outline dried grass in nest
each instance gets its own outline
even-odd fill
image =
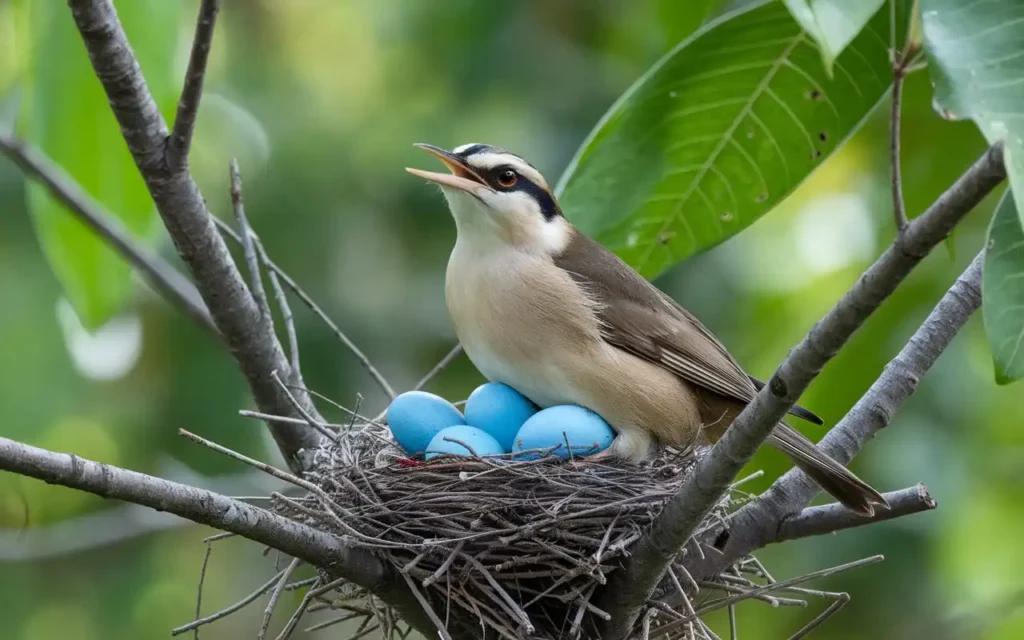
[[[495,459],[442,456],[428,462],[412,461],[390,441],[386,427],[372,423],[354,426],[341,434],[336,444],[317,451],[309,480],[319,486],[330,499],[311,497],[298,500],[276,497],[276,506],[281,512],[343,537],[349,543],[371,549],[396,568],[430,605],[439,628],[456,619],[470,619],[508,639],[589,637],[595,617],[608,617],[590,601],[593,593],[682,483],[695,462],[694,454],[669,451],[644,466],[586,462],[564,462],[553,456],[532,460],[506,456]],[[661,637],[694,637],[693,621]],[[708,527],[720,521],[728,506],[724,503],[708,517]],[[346,599],[360,594],[344,591]],[[668,611],[678,619],[687,614]]]

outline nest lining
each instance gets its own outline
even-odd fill
[[[654,461],[641,466],[580,461],[565,462],[553,456],[529,460],[509,455],[493,458],[441,456],[427,462],[410,460],[391,440],[386,426],[365,423],[344,431],[336,443],[316,451],[309,479],[326,494],[296,500],[276,497],[276,509],[289,516],[337,534],[351,544],[371,549],[401,573],[429,604],[440,627],[453,618],[469,619],[509,640],[590,637],[597,618],[608,617],[590,598],[686,478],[696,459],[692,452],[666,451]],[[692,634],[692,626],[680,625],[662,638],[682,638]],[[707,527],[722,521],[727,500],[709,516]]]

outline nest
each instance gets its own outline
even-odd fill
[[[307,479],[319,486],[324,494],[296,500],[276,497],[278,511],[338,535],[351,544],[370,549],[393,566],[431,610],[435,625],[445,628],[455,620],[471,619],[476,627],[509,639],[591,637],[596,618],[607,617],[590,599],[687,476],[696,461],[693,452],[668,451],[644,466],[561,460],[548,451],[534,452],[533,460],[509,455],[498,458],[440,456],[427,462],[409,459],[392,441],[385,426],[364,423],[341,433],[336,443],[317,451]],[[660,635],[664,638],[681,638],[693,633],[692,623]],[[726,508],[725,502],[709,518],[709,525],[720,522]],[[343,589],[343,599],[373,597]]]

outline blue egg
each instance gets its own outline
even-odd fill
[[[478,387],[469,397],[464,408],[466,423],[483,430],[495,438],[506,452],[511,452],[516,434],[524,423],[532,416],[538,412],[538,407],[511,387],[500,383],[488,383]]]
[[[443,453],[467,456],[473,456],[474,452],[477,456],[491,456],[505,453],[500,444],[490,435],[484,431],[475,427],[464,425],[456,425],[444,429],[437,433],[427,446],[426,459],[431,459]]]
[[[421,391],[410,391],[399,395],[392,402],[386,412],[387,423],[396,441],[409,455],[425,451],[431,441],[441,430],[454,425],[465,425],[465,419],[455,406],[437,395]]]
[[[596,413],[578,405],[559,405],[542,410],[526,421],[515,437],[514,452],[536,449],[548,449],[558,446],[552,453],[566,460],[570,457],[566,442],[572,449],[572,456],[583,456],[593,454],[605,449],[610,446],[616,434],[609,424]]]

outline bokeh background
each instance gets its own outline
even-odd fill
[[[215,213],[228,216],[227,161],[235,154],[243,166],[249,215],[273,258],[297,279],[362,348],[398,389],[407,389],[455,343],[443,300],[443,273],[456,232],[437,190],[404,173],[404,166],[429,166],[429,158],[409,145],[419,140],[449,147],[471,141],[498,144],[528,157],[553,183],[593,124],[631,82],[702,19],[679,0],[570,0],[413,2],[406,0],[224,1],[192,169]],[[919,392],[855,463],[856,473],[884,491],[925,481],[941,508],[889,523],[765,549],[760,555],[777,576],[787,577],[881,552],[887,561],[818,583],[823,588],[850,591],[854,601],[814,636],[820,638],[1021,638],[1024,629],[1024,386],[996,387],[980,316],[974,318],[919,386]],[[264,495],[277,485],[176,436],[179,426],[275,464],[280,460],[261,424],[236,415],[250,404],[244,383],[225,349],[139,283],[125,312],[95,333],[82,329],[41,253],[25,203],[24,179],[13,165],[0,157],[0,435],[239,495]],[[161,638],[193,616],[207,529],[4,473],[0,485],[0,637],[20,640]],[[887,109],[880,108],[862,130],[776,210],[728,243],[675,267],[656,283],[702,318],[753,374],[764,377],[894,237],[886,156]],[[994,198],[989,199],[929,258],[828,367],[801,402],[834,424],[860,396],[981,247]],[[922,211],[984,148],[974,125],[943,121],[932,112],[927,72],[907,82],[903,141],[906,199],[911,215]],[[309,386],[349,406],[361,392],[368,412],[383,409],[385,399],[356,361],[309,312],[296,308],[304,368]],[[207,614],[242,597],[273,574],[275,558],[253,544],[228,539],[214,544],[202,607]],[[817,613],[751,602],[738,608],[741,638],[785,638]],[[18,34],[10,3],[0,3],[0,96],[13,94]],[[461,356],[429,388],[452,400],[462,399],[483,379]],[[254,638],[264,609],[259,603],[202,631],[206,638]],[[787,469],[784,457],[763,451],[750,467],[766,471],[758,490]],[[186,58],[196,3],[188,1],[179,25],[181,68]],[[300,595],[288,593],[271,631],[287,618]],[[337,627],[296,637],[343,637]],[[15,100],[6,98],[3,118],[10,118]]]

